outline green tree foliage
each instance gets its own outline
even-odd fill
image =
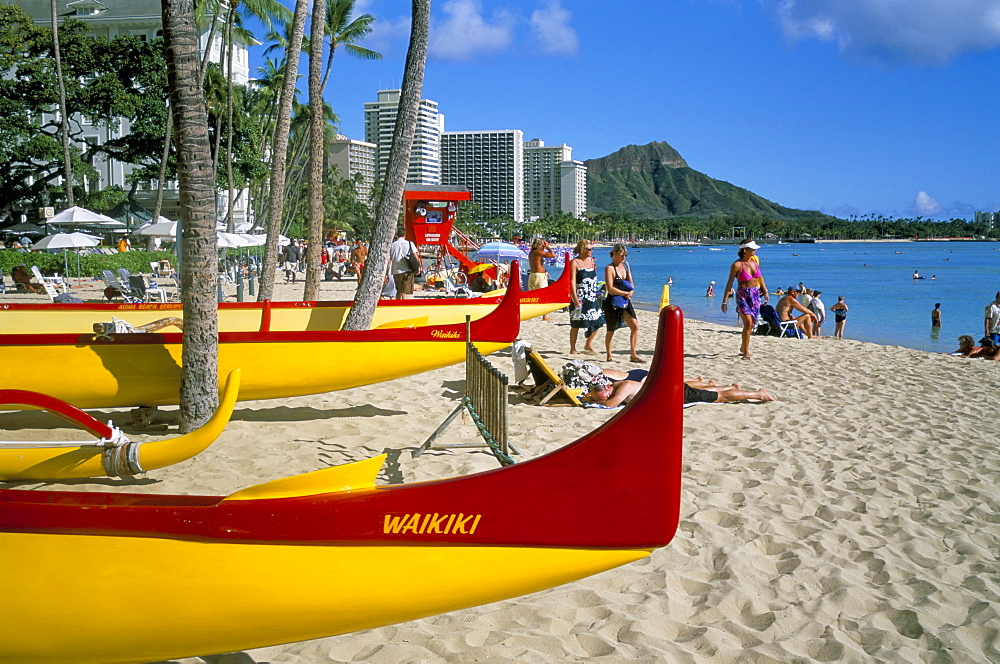
[[[95,174],[92,165],[100,156],[135,164],[154,163],[161,147],[166,110],[166,73],[160,39],[146,42],[130,35],[112,39],[87,37],[82,22],[67,20],[59,29],[59,34],[72,140],[72,159],[77,195],[83,195],[82,182]],[[44,191],[59,192],[53,182],[61,177],[62,157],[58,122],[55,115],[59,97],[50,29],[34,26],[18,6],[0,6],[0,69],[7,73],[0,80],[0,212],[19,204],[37,202]],[[101,144],[86,138],[81,119],[98,126],[118,127],[124,117],[129,133]]]

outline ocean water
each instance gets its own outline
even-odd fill
[[[949,352],[957,348],[957,336],[970,333],[977,341],[983,336],[983,311],[1000,287],[1000,242],[878,242],[822,243],[810,244],[768,244],[758,251],[765,280],[771,292],[801,282],[810,288],[820,289],[829,317],[822,330],[824,336],[832,335],[835,327],[829,309],[842,294],[849,308],[844,338],[936,352]],[[739,326],[732,302],[727,315],[722,314],[720,307],[730,264],[736,259],[736,246],[700,247],[631,248],[628,257],[636,283],[635,304],[643,309],[657,309],[663,284],[672,277],[671,302],[681,307],[688,318]],[[936,302],[941,302],[943,325],[938,331],[930,327],[930,313]],[[608,248],[599,248],[594,254],[600,268],[608,263]],[[715,298],[704,297],[711,280],[715,280]],[[919,280],[911,278],[915,270],[927,278]]]

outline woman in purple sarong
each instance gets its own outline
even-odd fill
[[[760,314],[761,296],[766,303],[768,300],[768,291],[761,272],[756,252],[760,247],[752,240],[744,239],[739,246],[738,259],[731,266],[728,280],[724,292],[723,302],[721,306],[723,313],[727,312],[727,304],[729,297],[733,294],[732,285],[735,279],[738,285],[735,292],[738,314],[742,323],[740,355],[743,359],[750,359],[749,343],[752,331]]]

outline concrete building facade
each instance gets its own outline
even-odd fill
[[[525,215],[528,220],[549,214],[568,213],[576,217],[582,217],[586,210],[586,167],[582,162],[572,160],[572,148],[564,143],[556,146],[546,146],[541,139],[533,139],[525,142],[524,149]]]
[[[362,176],[356,188],[358,200],[367,204],[370,200],[372,190],[376,181],[378,148],[377,144],[351,139],[341,135],[331,144],[330,162],[338,166],[340,170],[341,177],[354,178],[356,174]]]
[[[406,183],[410,184],[441,185],[441,168],[440,139],[444,125],[444,116],[439,113],[437,102],[421,98],[419,105],[417,124]],[[394,132],[401,90],[378,90],[378,101],[365,103],[364,108],[365,142],[377,145],[377,179],[384,179]]]
[[[473,199],[488,217],[509,216],[517,222],[524,221],[525,201],[524,178],[524,152],[523,132],[519,130],[496,130],[490,131],[444,132],[441,136],[441,184],[466,186],[472,193]]]

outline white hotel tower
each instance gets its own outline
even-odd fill
[[[446,132],[441,134],[442,184],[464,186],[472,192],[473,201],[478,203],[487,217],[508,216],[519,222],[524,221],[524,153],[523,132],[519,130],[495,130],[489,131]]]
[[[572,160],[572,148],[565,144],[547,147],[541,139],[533,139],[525,143],[524,156],[526,215],[529,220],[549,214],[568,213],[578,218],[582,218],[586,211],[586,178],[587,170],[583,162]]]
[[[406,183],[411,184],[438,185],[441,181],[440,140],[444,125],[444,116],[438,112],[438,103],[430,100],[420,99],[417,123]],[[393,137],[401,90],[379,90],[377,102],[366,102],[364,106],[365,124],[365,142],[378,145],[377,156],[377,179],[383,181]]]

